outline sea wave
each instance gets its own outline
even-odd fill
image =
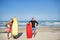
[[[45,22],[38,21],[38,26],[60,26],[60,21],[56,22],[52,22],[54,21],[51,22],[47,21],[48,22],[43,21]],[[18,26],[21,27],[25,27],[25,26],[27,22],[18,22]],[[7,22],[3,21],[1,22],[0,23],[0,27],[5,27],[5,26]]]
[[[23,26],[27,24],[25,23],[18,23],[18,25],[22,25]]]
[[[43,22],[45,23],[41,23],[41,25],[50,25],[48,26],[53,25],[55,26],[56,25],[60,25],[60,22]]]

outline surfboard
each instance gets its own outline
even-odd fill
[[[13,19],[12,30],[12,35],[15,39],[18,35],[18,25],[17,18],[15,16]]]
[[[32,38],[32,25],[29,23],[27,23],[26,26],[26,37],[28,38]]]

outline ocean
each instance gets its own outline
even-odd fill
[[[60,27],[60,20],[42,20],[38,21],[38,27],[52,27],[52,26],[56,27]],[[18,27],[21,28],[25,28],[26,27],[26,23],[29,21],[18,21]],[[8,21],[0,21],[0,28],[5,28],[7,26],[5,26]]]

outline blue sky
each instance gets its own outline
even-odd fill
[[[36,20],[60,20],[60,0],[0,0],[0,20],[9,20],[9,19],[14,17],[15,16],[16,16],[18,20],[30,20],[32,18],[30,17],[35,17]]]

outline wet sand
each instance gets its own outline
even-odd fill
[[[25,30],[27,29],[23,28],[19,28],[19,37],[17,39],[13,39],[13,38],[12,36],[9,40],[60,40],[60,28],[56,28],[54,27],[52,28],[37,28],[36,33],[37,33],[35,37],[33,36],[32,38],[28,39],[26,37],[26,31]],[[0,29],[0,40],[8,40],[7,34],[6,31],[5,27],[4,29]]]

